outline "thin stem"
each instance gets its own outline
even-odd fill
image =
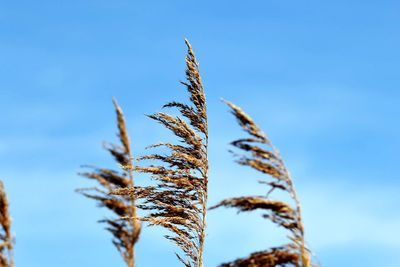
[[[298,196],[291,178],[290,177],[290,173],[286,170],[285,170],[287,177],[289,177],[288,181],[290,181],[289,185],[290,189],[290,193],[292,198],[295,202],[296,206],[297,220],[298,227],[300,231],[300,236],[299,236],[301,244],[300,245],[300,253],[303,267],[310,267],[311,265],[311,261],[305,244],[304,227],[302,219],[302,215],[301,206]]]
[[[294,201],[296,206],[296,213],[298,228],[300,231],[300,236],[297,237],[300,239],[300,253],[303,267],[310,267],[311,265],[311,261],[305,244],[304,227],[302,220],[302,216],[301,205],[292,179],[290,174],[288,170],[284,167],[283,170],[285,174],[286,178],[286,181],[289,187],[289,191],[290,195]],[[268,142],[269,145],[272,149],[274,154],[278,156],[280,162],[280,166],[285,166],[283,159],[282,158],[278,149],[270,142]]]
[[[204,177],[205,181],[205,192],[203,200],[202,209],[202,226],[200,235],[199,240],[200,245],[199,248],[199,254],[198,267],[203,267],[203,257],[204,245],[206,229],[206,222],[207,208],[208,192],[207,188],[208,182],[208,172],[207,169]]]
[[[141,224],[137,221],[137,209],[135,203],[135,197],[133,194],[130,198],[130,209],[131,217],[130,222],[132,229],[133,233],[136,232],[140,231]],[[133,167],[126,170],[130,180],[130,186],[134,188],[134,184],[133,165],[133,156],[130,150],[130,148],[127,152],[129,156],[129,165]],[[128,259],[127,260],[128,267],[134,267],[135,265],[135,248],[132,240],[132,245],[130,258]]]
[[[208,192],[208,170],[209,166],[208,161],[208,122],[207,115],[206,116],[205,121],[205,150],[206,164],[204,169],[205,169],[203,177],[204,181],[204,191],[202,207],[202,222],[203,226],[201,230],[200,239],[199,254],[198,267],[203,267],[203,260],[204,244],[206,232],[206,224],[207,226],[206,219],[207,212]],[[207,114],[207,107],[205,107],[205,115],[206,113]],[[200,81],[201,83],[201,79],[200,77]]]

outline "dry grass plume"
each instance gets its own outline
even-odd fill
[[[165,236],[183,250],[183,254],[176,254],[179,260],[187,267],[203,267],[203,251],[205,235],[207,202],[208,164],[208,133],[206,103],[205,95],[196,57],[189,42],[185,39],[188,50],[186,58],[186,74],[187,82],[182,82],[190,96],[190,104],[175,102],[167,103],[164,107],[177,108],[181,115],[177,117],[161,112],[148,116],[168,129],[179,139],[180,143],[158,143],[150,147],[163,147],[170,152],[165,155],[155,153],[140,158],[139,160],[147,160],[158,163],[144,167],[134,167],[135,171],[151,174],[151,178],[156,181],[157,186],[151,186],[117,190],[114,194],[127,195],[132,195],[142,200],[141,209],[148,210],[149,214],[139,219],[146,222],[151,226],[158,225],[168,229],[172,234]]]
[[[289,231],[289,243],[279,247],[272,248],[268,250],[254,253],[245,258],[221,265],[221,267],[262,267],[285,266],[308,267],[315,266],[311,261],[311,254],[309,250],[306,246],[304,235],[304,228],[301,215],[301,206],[291,177],[278,151],[273,145],[267,137],[247,114],[238,107],[229,102],[226,102],[242,129],[247,132],[250,136],[246,138],[236,140],[231,143],[232,145],[243,152],[237,162],[241,165],[248,166],[272,178],[272,179],[259,182],[268,187],[268,192],[263,196],[247,196],[228,199],[224,200],[212,208],[225,207],[233,207],[242,212],[257,210],[262,210],[266,212],[263,217],[284,228]],[[293,205],[270,197],[275,190],[280,190],[286,192],[293,201]]]
[[[13,267],[14,265],[12,253],[13,249],[13,238],[11,232],[11,218],[9,212],[9,204],[3,183],[0,180],[0,223],[1,227],[0,238],[0,267]]]
[[[130,218],[137,217],[137,208],[135,204],[135,200],[133,196],[113,196],[108,193],[117,188],[134,186],[133,172],[130,168],[120,172],[104,168],[91,167],[91,172],[80,173],[80,175],[97,181],[100,187],[78,189],[77,191],[87,197],[96,200],[101,207],[105,207],[114,213],[118,217],[110,219],[109,218],[99,221],[107,224],[107,230],[111,232],[113,236],[113,243],[121,254],[128,267],[135,267],[135,251],[134,246],[138,240],[141,229],[140,223],[135,219],[122,220],[121,217],[128,217]],[[126,127],[125,120],[122,110],[114,98],[113,101],[117,116],[118,135],[121,145],[111,144],[105,144],[105,149],[108,150],[118,164],[123,166],[128,165],[133,165],[133,159],[130,146],[130,141]]]

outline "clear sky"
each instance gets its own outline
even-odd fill
[[[263,193],[263,188],[256,184],[259,174],[235,165],[227,150],[228,142],[243,135],[219,98],[223,97],[243,107],[269,135],[282,154],[294,178],[303,204],[307,241],[324,267],[400,267],[399,209],[400,117],[400,29],[400,1],[341,0],[327,1],[258,0],[254,1],[152,1],[104,0],[26,1],[0,1],[0,175],[8,191],[16,236],[15,256],[17,267],[125,266],[110,241],[110,235],[96,221],[109,214],[74,192],[75,188],[90,185],[76,174],[82,164],[116,167],[101,145],[104,140],[116,141],[115,116],[110,97],[115,96],[125,111],[135,154],[143,154],[146,145],[169,138],[168,132],[142,115],[157,112],[166,101],[186,99],[186,92],[177,82],[184,78],[185,36],[191,41],[199,59],[209,105],[210,133],[210,205],[226,197]],[[205,258],[206,266],[212,266],[285,242],[285,233],[254,214],[236,215],[234,210],[217,210],[209,213]],[[138,267],[180,266],[173,253],[177,249],[161,236],[166,232],[145,227],[138,248]]]

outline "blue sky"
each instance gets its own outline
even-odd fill
[[[184,78],[185,36],[191,41],[199,59],[209,105],[210,133],[210,205],[226,197],[247,194],[260,194],[264,191],[256,182],[258,174],[235,165],[227,151],[227,142],[243,135],[219,98],[223,97],[243,107],[269,135],[284,157],[296,183],[303,206],[308,241],[323,266],[400,267],[397,253],[400,249],[399,233],[400,217],[398,210],[400,184],[398,171],[400,144],[400,95],[399,64],[400,60],[399,1],[378,1],[287,1],[283,0],[253,1],[79,1],[64,1],[2,1],[0,7],[0,174],[9,194],[16,238],[15,255],[17,266],[38,267],[97,266],[124,266],[108,235],[96,221],[107,214],[88,200],[74,193],[73,189],[91,184],[76,175],[82,164],[117,167],[100,145],[104,140],[116,141],[115,117],[111,101],[112,95],[118,99],[125,112],[135,153],[141,155],[146,145],[169,138],[166,130],[142,116],[159,110],[163,103],[172,100],[185,100],[186,94],[177,81]],[[233,210],[210,211],[205,257],[206,266],[212,266],[284,242],[285,233],[253,214],[236,215]],[[179,266],[173,254],[176,249],[161,237],[165,232],[155,228],[146,228],[138,245],[138,266]]]

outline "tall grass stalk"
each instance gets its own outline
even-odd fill
[[[147,155],[139,158],[140,161],[149,161],[154,163],[148,166],[125,167],[129,169],[133,169],[138,172],[149,173],[157,185],[116,190],[113,194],[133,196],[143,202],[138,206],[144,210],[148,210],[149,214],[139,219],[147,223],[151,226],[157,225],[165,228],[172,233],[165,236],[179,247],[183,253],[176,253],[179,260],[187,267],[202,267],[206,225],[208,172],[208,130],[206,102],[203,86],[199,70],[199,66],[192,48],[189,42],[185,39],[188,51],[186,58],[186,74],[187,82],[182,82],[189,94],[190,103],[186,104],[173,101],[164,105],[164,108],[176,108],[181,114],[177,117],[161,112],[148,116],[168,129],[179,139],[180,143],[158,143],[149,147],[153,148],[162,147],[170,151],[166,155],[158,153]]]
[[[137,215],[137,208],[134,196],[116,196],[110,195],[110,192],[118,188],[125,187],[134,187],[134,178],[132,169],[126,169],[122,172],[116,171],[110,169],[88,166],[92,171],[80,173],[80,175],[97,181],[99,186],[92,188],[81,188],[76,191],[89,198],[96,200],[99,206],[105,207],[114,213],[118,217],[114,218],[107,218],[100,221],[107,224],[107,230],[111,232],[113,236],[113,243],[120,253],[127,266],[130,267],[135,267],[135,245],[139,238],[141,227],[140,222],[134,219]],[[117,117],[118,137],[120,141],[120,145],[104,143],[105,149],[111,154],[117,163],[122,166],[128,165],[133,166],[133,158],[130,146],[130,141],[126,126],[124,115],[121,108],[114,98],[113,101]],[[131,218],[123,221],[121,217]]]
[[[0,180],[0,223],[1,227],[0,240],[0,267],[14,267],[13,252],[13,248],[14,242],[11,231],[11,223],[12,221],[9,212],[9,204],[8,200],[3,183]]]
[[[267,186],[268,190],[265,196],[248,196],[226,199],[211,208],[214,209],[222,206],[236,208],[241,212],[247,212],[257,210],[261,210],[265,211],[263,217],[284,228],[289,231],[289,243],[284,245],[267,250],[254,253],[247,257],[228,263],[222,264],[221,267],[263,267],[286,266],[307,267],[316,266],[311,261],[311,251],[306,247],[300,201],[299,200],[291,177],[279,152],[267,137],[249,116],[241,109],[237,106],[229,102],[226,102],[241,127],[250,136],[245,138],[234,140],[231,144],[242,152],[238,157],[237,162],[241,165],[250,167],[255,170],[267,175],[272,179],[259,181],[260,184]],[[292,201],[292,204],[271,197],[275,190],[286,192]]]

